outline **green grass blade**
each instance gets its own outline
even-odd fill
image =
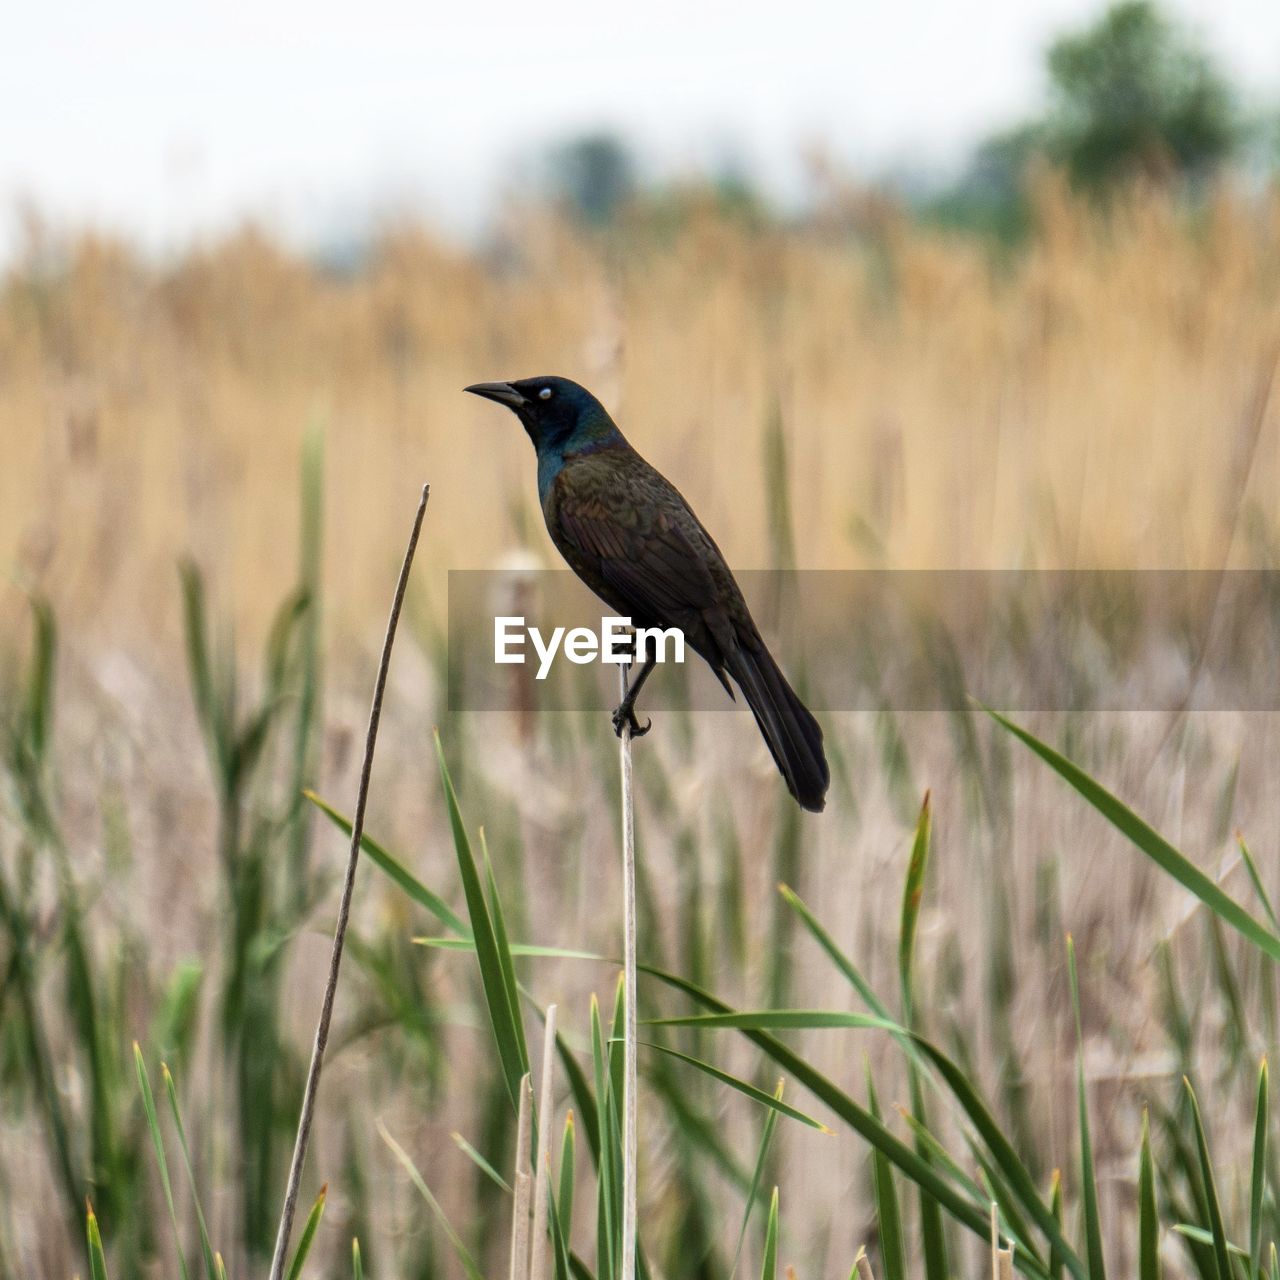
[[[601,1280],[613,1280],[617,1270],[619,1220],[615,1211],[620,1189],[616,1186],[621,1170],[621,1148],[612,1096],[612,1086],[598,1000],[593,994],[590,1008],[592,1057],[597,1123],[600,1140],[597,1187],[597,1240],[598,1264]]]
[[[1159,867],[1180,883],[1224,921],[1275,960],[1280,960],[1280,937],[1266,928],[1228,895],[1210,878],[1136,814],[1075,764],[997,712],[987,709],[994,719],[1038,755]]]
[[[940,1207],[935,1199],[921,1188],[919,1192],[921,1243],[925,1280],[948,1280],[950,1273],[947,1254],[945,1231]],[[928,1116],[922,1086],[922,1073],[912,1060],[908,1065],[911,1100],[911,1117],[927,1132]],[[924,1160],[931,1161],[931,1149],[917,1131],[916,1150]]]
[[[880,1252],[886,1280],[905,1280],[906,1274],[905,1248],[900,1210],[891,1167],[885,1155],[880,1150],[872,1150],[873,1187],[880,1244]],[[882,1118],[869,1064],[865,1067],[870,1114],[879,1122]]]
[[[730,1280],[736,1273],[750,1220],[763,1179],[768,1154],[779,1113],[775,1110],[770,1110],[766,1116],[752,1178],[746,1199],[743,1217],[735,1249],[733,1265],[730,1272]],[[780,1079],[773,1095],[780,1103],[784,1090],[784,1082]]]
[[[401,862],[367,834],[362,834],[361,852],[420,905],[462,938],[470,938],[471,931],[467,924],[436,894],[429,889],[408,871]],[[318,808],[349,838],[352,831],[351,821],[314,792],[306,789],[304,796]]]
[[[887,1020],[892,1019],[892,1013],[875,992],[851,960],[842,952],[833,939],[797,894],[786,885],[780,885],[779,891],[785,901],[799,917],[811,935],[854,988],[873,1013]]]
[[[899,973],[903,1022],[909,1029],[915,1026],[914,956],[915,942],[931,845],[931,817],[930,794],[926,792],[920,809],[904,887],[899,937]],[[940,1208],[928,1193],[920,1191],[920,1226],[925,1280],[947,1280],[949,1272],[944,1231]],[[923,1087],[924,1074],[915,1060],[915,1045],[911,1044],[912,1061],[907,1064],[913,1113],[927,1128],[927,1115]],[[929,1158],[927,1147],[917,1140],[917,1150],[925,1160]]]
[[[469,1142],[460,1133],[454,1132],[452,1136],[455,1143],[459,1148],[476,1166],[479,1170],[506,1194],[512,1194],[512,1188],[502,1176],[484,1156]]]
[[[86,1229],[91,1280],[107,1280],[107,1272],[105,1256],[98,1222],[91,1204],[87,1204]]]
[[[1248,873],[1251,883],[1269,921],[1273,932],[1280,934],[1280,923],[1251,852],[1242,834],[1236,833],[1237,844]]]
[[[1233,1280],[1223,1219],[1205,1131],[1197,1098],[1189,1080],[1184,1078],[1184,1085],[1189,1099],[1200,1161],[1204,1193],[1207,1206],[1215,1259],[1219,1280]]]
[[[827,1077],[767,1032],[743,1028],[744,1034],[789,1076],[805,1087],[870,1144],[879,1149],[914,1183],[930,1192],[947,1212],[985,1243],[989,1241],[989,1219],[985,1204],[980,1206],[961,1194],[928,1162],[888,1130]],[[680,976],[641,962],[639,968],[643,973],[682,993],[717,1015],[734,1016],[734,1011],[720,999]],[[1017,1254],[1014,1264],[1026,1275],[1045,1278],[1045,1269],[1027,1255]],[[1087,1280],[1083,1265],[1071,1254],[1068,1264],[1077,1280]]]
[[[1213,1232],[1195,1224],[1180,1221],[1173,1227],[1174,1231],[1186,1239],[1209,1249],[1214,1263],[1214,1275],[1217,1275],[1217,1261],[1213,1254],[1214,1244]],[[1228,1239],[1225,1243],[1228,1257],[1237,1259],[1243,1268],[1248,1259],[1247,1250]]]
[[[410,1157],[391,1135],[379,1119],[375,1122],[379,1134],[409,1177],[411,1181],[431,1210],[458,1258],[468,1280],[485,1280],[474,1260]]]
[[[133,1047],[135,1067],[143,1100],[144,1110],[156,1157],[166,1204],[174,1234],[179,1273],[183,1280],[187,1280],[189,1274],[183,1252],[181,1232],[176,1212],[165,1150],[153,1094],[140,1047],[135,1040]]]
[[[642,1025],[679,1027],[683,1026],[710,1029],[768,1030],[777,1029],[872,1029],[905,1032],[899,1023],[873,1015],[839,1011],[803,1009],[769,1009],[681,1016],[642,1020]]]
[[[899,1114],[911,1129],[917,1141],[917,1150],[925,1148],[933,1164],[945,1170],[957,1185],[976,1203],[990,1203],[986,1192],[947,1151],[938,1138],[933,1134],[910,1112],[899,1107]]]
[[[487,899],[509,1004],[514,1014],[514,1028],[519,1040],[522,1060],[528,1069],[528,1053],[520,1011],[519,992],[501,900],[488,849],[484,829],[480,828],[479,834],[485,877]]]
[[[511,956],[580,960],[605,961],[605,957],[593,952],[543,945],[516,943],[509,943],[509,949]],[[414,936],[411,941],[416,945],[444,951],[474,951],[474,944],[469,938],[452,937]]]
[[[1260,1066],[1256,1105],[1251,1181],[1250,1206],[1250,1230],[1249,1253],[1251,1272],[1255,1276],[1261,1265],[1262,1226],[1262,1212],[1266,1185],[1267,1129],[1269,1117],[1269,1076],[1267,1060],[1264,1056]]]
[[[352,1244],[352,1256],[353,1280],[363,1280],[364,1274],[361,1253],[358,1238],[353,1237]]]
[[[1159,1243],[1159,1224],[1156,1197],[1154,1165],[1151,1152],[1148,1115],[1144,1109],[1142,1122],[1138,1185],[1139,1197],[1139,1223],[1138,1280],[1160,1280]]]
[[[1068,935],[1067,948],[1071,995],[1077,1035],[1077,1093],[1081,1154],[1082,1200],[1085,1230],[1089,1280],[1105,1280],[1106,1273],[1102,1242],[1095,1172],[1090,1131],[1084,1068],[1082,1024],[1075,951],[1073,939]]]
[[[912,1027],[914,1000],[913,979],[914,945],[929,856],[931,823],[930,798],[926,792],[919,816],[904,888],[899,939],[899,972],[904,1024]]]
[[[203,1260],[205,1265],[207,1280],[218,1280],[218,1268],[211,1245],[204,1216],[198,1195],[189,1148],[178,1102],[175,1082],[166,1064],[162,1063],[161,1068],[167,1096],[176,1130],[178,1134],[190,1191],[197,1218]]]
[[[1083,1265],[1066,1240],[1050,1206],[1043,1200],[1028,1169],[969,1079],[956,1063],[929,1041],[916,1034],[916,1043],[937,1069],[990,1152],[997,1172],[996,1181],[1007,1186],[1046,1238],[1074,1272]],[[1017,1212],[1013,1205],[1005,1205],[1011,1216]]]
[[[574,1114],[571,1109],[566,1116],[562,1143],[558,1177],[557,1214],[563,1235],[567,1239],[571,1238],[576,1167],[575,1124]]]
[[[769,1211],[763,1255],[762,1280],[776,1280],[778,1240],[778,1221],[779,1199],[777,1186],[773,1191]]]
[[[486,1004],[512,1106],[518,1112],[521,1079],[529,1071],[528,1058],[518,1007],[512,1008],[506,974],[510,968],[510,956],[501,953],[478,869],[460,812],[438,733],[435,738],[440,771],[445,793],[457,859],[463,884]]]
[[[1054,1169],[1050,1197],[1050,1207],[1060,1232],[1064,1221],[1063,1194],[1062,1179],[1060,1170]],[[1048,1268],[1051,1280],[1062,1280],[1064,1264],[1063,1256],[1055,1244],[1051,1243]]]
[[[794,1107],[782,1102],[778,1096],[769,1094],[753,1085],[720,1069],[709,1063],[663,1045],[648,1041],[640,1043],[645,1047],[656,1050],[696,1068],[710,1077],[736,1090],[759,1104],[808,1126],[829,1134],[833,1133],[829,1127]]]
[[[305,1262],[313,1243],[324,1209],[327,1196],[327,1184],[322,1187],[309,1214],[287,1273],[287,1280],[300,1280]]]

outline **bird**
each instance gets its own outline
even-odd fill
[[[507,407],[518,417],[536,450],[538,495],[549,536],[568,564],[594,593],[634,627],[680,627],[687,645],[706,661],[732,699],[734,682],[742,692],[792,797],[807,811],[822,811],[830,779],[821,726],[791,687],[765,643],[723,554],[679,490],[630,445],[602,403],[583,386],[562,376],[541,376],[506,382],[477,383],[464,390]],[[650,654],[630,683],[613,717],[614,731],[638,737],[650,730],[635,715],[635,702],[656,661]]]

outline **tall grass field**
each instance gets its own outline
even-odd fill
[[[551,710],[527,682],[498,710],[449,707],[448,571],[559,565],[540,522],[529,443],[511,418],[460,392],[468,382],[558,372],[595,389],[639,449],[682,488],[736,569],[1280,569],[1280,198],[1222,192],[1190,210],[1140,187],[1098,209],[1042,178],[1027,243],[1000,250],[864,198],[836,198],[805,223],[757,225],[695,201],[681,218],[584,233],[542,208],[516,208],[485,245],[461,248],[412,225],[391,226],[356,264],[318,264],[250,229],[162,262],[104,237],[62,238],[34,221],[0,291],[0,1277],[247,1277],[267,1274],[329,955],[374,669],[400,556],[423,482],[432,493],[391,669],[351,923],[289,1276],[622,1279],[619,752],[606,712]],[[648,1280],[817,1277],[1280,1278],[1280,1163],[1266,1062],[1280,1035],[1280,719],[1274,711],[981,706],[959,682],[936,710],[820,710],[834,777],[826,813],[803,816],[790,801],[745,710],[654,709],[654,732],[634,745],[639,919],[639,1273]],[[532,1271],[511,1247],[514,1229],[531,1231]]]

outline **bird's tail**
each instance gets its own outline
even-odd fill
[[[767,745],[792,795],[803,808],[815,812],[823,811],[829,780],[829,769],[824,755],[822,730],[814,717],[798,697],[763,643],[751,648],[739,646],[726,661],[726,668],[740,687],[755,717]]]

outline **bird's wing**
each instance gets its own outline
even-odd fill
[[[699,652],[721,627],[720,595],[709,558],[719,556],[713,545],[701,546],[700,527],[679,493],[650,468],[623,477],[594,466],[566,468],[557,479],[548,512],[552,536],[574,569],[611,604],[626,608],[638,625],[680,626]]]

